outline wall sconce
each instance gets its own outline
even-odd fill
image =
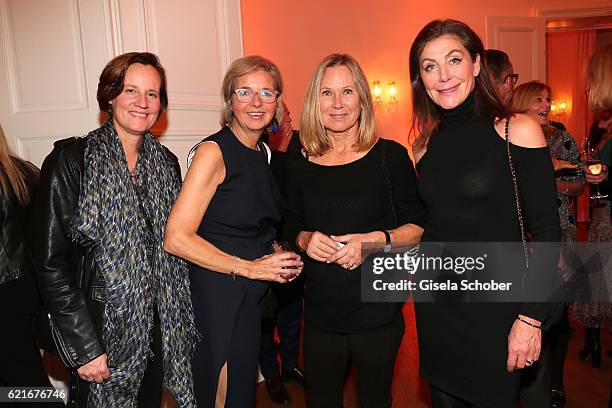
[[[568,106],[568,103],[563,100],[559,102],[554,102],[554,101],[551,103],[550,112],[552,116],[556,118],[560,118],[566,115]]]
[[[383,81],[377,79],[373,81],[371,90],[373,97],[373,104],[374,110],[377,110],[391,112],[398,112],[397,85],[395,80],[386,81],[386,85],[384,85]]]
[[[388,96],[387,109],[388,112],[397,112],[398,110],[398,102],[396,97],[397,93],[396,81],[389,81],[388,83],[387,92]]]
[[[382,109],[383,107],[382,96],[383,91],[380,85],[381,85],[381,81],[379,80],[375,80],[373,81],[372,82],[372,93],[374,97],[373,104],[374,111],[375,110]]]

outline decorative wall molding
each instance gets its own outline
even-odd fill
[[[181,158],[201,139],[218,131],[222,105],[219,91],[223,75],[232,61],[243,54],[239,0],[0,0],[0,119],[9,144],[16,153],[39,166],[51,150],[56,140],[85,135],[104,120],[97,107],[96,94],[98,79],[102,69],[111,58],[129,51],[150,51],[159,54],[169,75],[169,109],[157,124],[161,142],[168,146]]]
[[[576,5],[564,5],[534,8],[535,14],[536,16],[545,17],[547,21],[562,18],[575,18],[584,17],[607,16],[612,16],[612,6],[600,5],[583,5],[578,4]]]
[[[26,101],[23,94],[23,83],[27,78],[23,77],[22,71],[24,67],[20,66],[17,50],[14,16],[11,6],[12,0],[0,0],[0,28],[2,39],[2,44],[6,58],[7,77],[11,110],[13,114],[61,111],[72,110],[89,110],[88,94],[85,71],[86,64],[84,58],[83,28],[79,11],[78,0],[65,0],[69,10],[72,52],[73,50],[72,60],[76,74],[71,83],[75,88],[75,98],[62,100],[48,101]]]
[[[103,6],[105,22],[105,26],[107,29],[106,38],[108,53],[109,57],[114,57],[123,53],[123,38],[121,26],[121,12],[119,2],[119,0],[103,0]]]
[[[130,51],[138,50],[147,51],[160,55],[159,38],[169,30],[176,29],[180,27],[166,27],[162,29],[157,22],[157,9],[156,5],[159,0],[104,0],[105,20],[109,29],[107,43],[109,55],[114,56]],[[241,21],[239,0],[211,0],[215,15],[210,20],[215,26],[216,42],[216,60],[210,60],[217,64],[219,77],[214,79],[220,84],[222,80],[222,76],[232,61],[243,54]],[[169,91],[169,108],[177,110],[219,111],[223,108],[218,92],[213,93],[189,92],[175,92]],[[193,52],[198,52],[197,47]]]

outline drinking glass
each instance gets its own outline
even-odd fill
[[[593,175],[597,175],[601,173],[602,169],[602,163],[600,159],[598,150],[596,148],[592,147],[588,139],[587,139],[583,145],[583,148],[581,153],[586,166]],[[599,183],[591,183],[593,187],[593,191],[591,191],[590,199],[595,200],[608,197],[608,194],[604,194],[600,193],[599,187]]]
[[[273,248],[275,253],[286,252],[294,252],[290,245],[287,241],[275,241],[273,244]],[[290,280],[294,278],[297,274],[295,273],[288,273],[286,274],[281,274],[282,278]],[[284,269],[297,269],[297,267],[287,267]]]

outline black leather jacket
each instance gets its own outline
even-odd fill
[[[20,313],[37,314],[39,307],[39,301],[37,289],[32,275],[33,271],[32,263],[26,248],[24,233],[24,228],[27,217],[27,208],[20,204],[14,192],[10,190],[8,195],[4,195],[0,189],[0,313]],[[32,165],[13,159],[15,164],[21,168],[25,175],[25,183],[30,192],[34,192],[38,178],[38,170]]]
[[[70,237],[71,222],[77,207],[84,167],[84,154],[87,138],[69,138],[55,143],[53,151],[46,157],[41,170],[40,185],[32,203],[33,215],[30,222],[28,243],[35,263],[41,295],[45,308],[49,311],[52,336],[59,353],[67,367],[80,367],[105,352],[101,337],[105,296],[104,279],[94,261],[95,246],[86,244],[75,245]],[[167,150],[179,173],[180,169],[176,156]]]
[[[26,209],[19,202],[12,189],[7,197],[0,191],[0,285],[19,278],[23,276],[28,272],[29,262],[24,242],[23,231],[24,222],[26,215]],[[14,159],[16,165],[20,167],[26,174],[25,182],[31,193],[35,188],[38,175],[34,172],[35,167],[30,168]]]

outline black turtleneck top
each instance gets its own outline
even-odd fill
[[[431,136],[426,153],[417,165],[419,194],[426,207],[423,241],[439,242],[521,242],[521,236],[516,207],[514,187],[508,161],[506,141],[495,130],[492,119],[480,119],[475,113],[473,92],[463,104],[453,110],[440,110],[442,118],[438,128]],[[421,374],[435,386],[483,407],[513,407],[518,376],[505,371],[508,333],[518,313],[544,320],[548,315],[548,306],[541,304],[526,303],[466,304],[415,303],[421,361]],[[525,220],[534,241],[557,242],[560,236],[554,175],[548,148],[525,148],[511,144],[510,148],[517,175]],[[531,261],[527,280],[556,273],[556,263]]]

